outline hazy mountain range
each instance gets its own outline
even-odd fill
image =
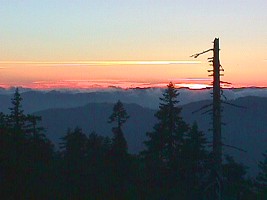
[[[43,110],[51,108],[68,108],[86,105],[89,103],[115,103],[119,99],[125,103],[135,103],[144,107],[154,109],[158,109],[159,99],[160,98],[164,89],[160,88],[136,89],[131,89],[125,90],[117,88],[113,88],[97,90],[54,90],[38,91],[25,88],[20,88],[21,94],[24,100],[23,103],[24,110],[29,113]],[[190,90],[185,88],[179,89],[180,95],[180,104],[182,105],[198,101],[211,99],[211,90],[207,89],[201,90]],[[240,97],[251,96],[267,97],[267,88],[244,88],[242,89],[224,89],[224,96],[229,100],[233,100]],[[15,88],[8,89],[8,90],[0,88],[0,111],[9,112],[8,107],[10,107],[10,100],[14,93]]]
[[[128,121],[123,128],[128,144],[130,152],[136,153],[144,148],[143,141],[146,140],[146,131],[153,131],[153,126],[156,122],[154,115],[158,106],[159,98],[162,94],[162,89],[150,89],[142,90],[129,90],[99,91],[87,93],[69,91],[65,92],[59,91],[42,92],[38,91],[30,91],[22,92],[24,110],[28,113],[34,113],[43,117],[42,125],[46,128],[46,135],[57,145],[61,138],[66,132],[68,128],[80,127],[87,133],[94,131],[98,134],[108,136],[112,136],[111,130],[112,124],[107,123],[109,117],[112,112],[113,104],[119,99],[123,102],[130,117]],[[262,155],[267,149],[267,97],[258,97],[265,96],[265,89],[241,89],[237,90],[225,90],[225,94],[230,103],[245,107],[246,108],[238,108],[224,104],[223,121],[226,125],[223,128],[223,140],[224,144],[237,147],[247,151],[246,153],[225,146],[225,152],[232,154],[240,161],[251,167],[250,173],[254,175],[257,170],[257,162],[262,159]],[[183,109],[182,115],[189,124],[196,120],[199,125],[199,129],[204,131],[210,140],[213,134],[207,130],[211,128],[211,116],[207,114],[202,115],[207,109],[194,114],[192,112],[202,107],[201,106],[211,104],[209,90],[190,90],[182,89],[180,92],[181,105]],[[8,92],[0,94],[0,111],[7,113],[10,106],[10,100],[13,94]],[[259,96],[245,96],[250,94]]]
[[[255,97],[244,97],[230,102],[247,107],[243,109],[225,105],[223,115],[223,122],[227,124],[223,128],[223,140],[224,144],[240,148],[248,152],[247,153],[229,147],[225,147],[225,151],[252,168],[252,174],[256,171],[258,161],[262,159],[262,153],[267,150],[267,98]],[[35,114],[42,116],[43,120],[42,125],[47,128],[47,134],[50,139],[57,143],[62,136],[66,133],[67,128],[74,128],[77,126],[81,127],[87,133],[94,131],[99,134],[107,136],[112,136],[111,129],[112,125],[107,123],[109,115],[112,113],[113,104],[105,103],[91,103],[82,107],[63,109],[50,109],[38,112]],[[136,104],[125,104],[125,107],[130,117],[129,121],[125,124],[124,129],[125,135],[128,142],[130,152],[136,153],[144,148],[143,141],[147,139],[145,133],[148,131],[152,131],[156,120],[154,116],[155,110],[142,107]],[[200,108],[204,105],[211,103],[210,101],[200,101],[192,103],[183,106],[183,117],[189,124],[196,120],[199,125],[199,128],[205,132],[209,140],[212,138],[212,133],[207,130],[211,128],[210,124],[211,120],[208,114],[203,115],[200,113],[192,114],[192,112]]]

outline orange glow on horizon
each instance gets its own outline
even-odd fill
[[[19,86],[18,87],[32,88],[40,90],[45,89],[95,89],[115,87],[124,89],[135,88],[149,88],[153,87],[160,88],[165,88],[168,82],[172,81],[178,88],[203,89],[212,87],[212,79],[208,77],[207,68],[205,61],[175,60],[108,60],[104,61],[55,61],[51,62],[33,61],[0,61],[0,87],[6,88]],[[224,88],[257,87],[266,87],[267,83],[263,78],[265,73],[262,73],[258,80],[249,74],[241,74],[236,68],[226,69],[225,77],[221,77],[231,84],[225,83],[220,84]],[[198,65],[204,62],[204,66]],[[235,76],[238,72],[239,76]]]
[[[18,87],[29,88],[39,90],[63,89],[76,89],[80,90],[101,89],[115,88],[122,89],[137,89],[160,88],[166,88],[169,82],[173,82],[176,88],[187,88],[193,90],[209,89],[212,88],[212,84],[208,82],[204,83],[205,82],[202,83],[184,82],[185,83],[172,81],[166,82],[156,82],[152,83],[140,82],[135,82],[116,80],[97,80],[93,81],[85,80],[63,80],[61,81],[38,81],[28,84],[8,85],[4,84],[0,84],[0,87],[7,89],[13,87]],[[225,84],[221,84],[222,88],[233,88],[231,85]]]

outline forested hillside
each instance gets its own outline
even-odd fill
[[[67,109],[54,109],[42,111],[32,114],[26,114],[22,105],[23,99],[17,89],[11,101],[8,113],[0,113],[0,144],[0,171],[1,175],[0,184],[0,194],[3,199],[153,199],[157,200],[166,199],[213,199],[213,191],[210,187],[213,183],[212,173],[214,160],[211,150],[211,140],[208,130],[210,121],[209,117],[200,113],[192,114],[195,110],[209,102],[205,101],[191,104],[180,107],[179,102],[180,94],[171,82],[167,89],[163,91],[158,109],[152,110],[133,104],[124,104],[119,100],[114,104],[89,104],[82,107]],[[266,106],[263,98],[246,97],[235,101],[241,108],[224,108],[224,120],[226,124],[224,131],[224,144],[233,147],[235,151],[241,151],[239,155],[233,151],[224,150],[223,175],[223,196],[227,199],[266,199],[267,169],[267,158],[265,154],[259,163],[259,173],[252,177],[247,176],[248,168],[239,162],[245,154],[252,156],[264,153],[265,149],[265,137],[264,130],[267,130],[264,123]]]
[[[267,148],[267,123],[262,123],[267,120],[267,98],[259,97],[244,97],[228,102],[236,105],[243,106],[243,108],[239,108],[224,104],[223,121],[225,124],[223,127],[223,140],[225,144],[245,150],[246,152],[240,151],[229,147],[225,147],[225,151],[231,154],[239,161],[250,167],[249,174],[253,176],[257,174],[258,170],[258,162],[263,159],[262,154]],[[42,126],[46,128],[46,134],[56,145],[69,127],[73,129],[77,126],[80,127],[87,133],[94,131],[100,135],[105,136],[111,136],[111,125],[107,123],[108,116],[112,110],[113,104],[109,103],[91,103],[84,106],[75,108],[63,109],[50,109],[34,113],[42,117]],[[135,104],[125,104],[125,107],[130,116],[131,116],[123,128],[128,144],[130,153],[137,153],[144,149],[143,141],[145,141],[146,137],[145,133],[152,130],[153,126],[157,120],[154,116],[156,110],[145,108]],[[207,114],[202,114],[206,110],[195,113],[192,113],[205,105],[212,103],[208,101],[201,101],[183,105],[181,114],[186,122],[192,125],[195,120],[198,124],[201,131],[202,130],[210,142],[212,135],[211,129],[211,116]]]

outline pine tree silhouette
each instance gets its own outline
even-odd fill
[[[0,185],[0,196],[4,199],[48,199],[52,197],[51,186],[51,165],[53,158],[53,147],[50,141],[44,135],[38,134],[36,129],[35,138],[26,133],[26,117],[22,109],[22,99],[19,92],[17,88],[11,102],[13,106],[10,109],[11,113],[8,115],[1,114],[1,118],[0,155],[0,169],[3,173],[1,177]]]
[[[159,122],[154,126],[154,131],[147,133],[149,140],[144,142],[147,148],[142,154],[145,160],[146,164],[146,168],[148,176],[148,180],[147,180],[150,184],[148,190],[152,189],[151,193],[155,193],[153,194],[156,195],[150,198],[161,199],[165,198],[168,199],[175,198],[173,193],[177,193],[179,189],[177,185],[180,181],[182,176],[181,171],[183,162],[182,161],[182,151],[185,140],[185,134],[189,128],[187,124],[183,120],[181,116],[181,108],[177,106],[179,102],[177,98],[179,95],[178,91],[170,81],[164,93],[162,98],[160,98],[161,102],[159,108],[159,109],[155,115]]]
[[[40,116],[30,115],[29,113],[26,117],[25,115],[25,122],[26,120],[25,126],[25,130],[28,134],[32,136],[37,136],[42,134],[40,133],[44,131],[44,128],[39,126],[38,125],[39,121],[40,123],[42,119]],[[42,136],[44,136],[43,133]]]
[[[247,167],[245,166],[241,163],[237,163],[232,156],[226,155],[225,156],[225,161],[223,164],[223,175],[225,188],[224,189],[224,194],[223,194],[225,198],[242,199],[256,199],[255,195],[252,189],[253,186],[250,180],[246,177],[247,171]]]
[[[74,131],[68,130],[66,135],[62,138],[63,142],[62,142],[60,147],[62,151],[62,155],[63,159],[61,175],[63,180],[62,185],[64,192],[64,198],[77,199],[85,199],[87,188],[87,164],[86,160],[87,152],[87,137],[80,128],[76,127]]]
[[[128,192],[129,186],[129,174],[130,160],[128,152],[127,143],[122,130],[122,127],[129,117],[123,105],[119,100],[114,106],[113,108],[113,112],[109,118],[109,123],[114,123],[115,125],[112,129],[113,135],[112,139],[110,155],[111,167],[113,170],[113,175],[114,181],[113,190],[111,195],[112,195],[114,199],[127,199]]]
[[[9,108],[10,112],[9,119],[11,123],[11,124],[15,130],[20,131],[24,128],[25,120],[24,110],[22,108],[22,101],[23,99],[20,94],[18,88],[16,88],[14,96],[12,99],[11,104],[12,102],[12,107]]]
[[[112,143],[112,150],[114,154],[115,157],[124,157],[127,153],[127,149],[128,149],[126,140],[122,131],[122,125],[126,122],[129,117],[126,111],[123,106],[123,104],[119,101],[114,105],[113,110],[113,112],[109,118],[109,123],[114,123],[117,125],[111,129],[114,135],[113,134]]]
[[[187,193],[186,195],[188,199],[199,199],[199,200],[203,199],[203,185],[205,185],[206,177],[208,173],[207,167],[208,161],[207,141],[204,133],[203,132],[198,130],[198,126],[196,122],[195,121],[190,129],[190,130],[186,135],[185,144],[183,150],[184,151],[183,155],[185,156],[183,159],[184,165],[185,183],[187,185],[186,190],[187,188]]]

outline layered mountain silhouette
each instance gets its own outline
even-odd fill
[[[79,91],[72,90],[62,91],[55,90],[49,91],[39,91],[22,88],[21,87],[20,92],[23,99],[22,105],[23,104],[24,111],[30,113],[35,112],[51,108],[69,108],[83,106],[89,103],[115,103],[119,99],[124,103],[135,103],[139,105],[153,109],[157,109],[159,102],[159,97],[161,97],[164,88],[135,89],[124,90],[120,89],[113,89],[83,92]],[[191,90],[185,88],[179,89],[180,97],[180,105],[189,104],[187,103],[203,100],[210,99],[210,94],[211,90]],[[252,95],[253,96],[263,96],[267,97],[267,89],[254,88],[248,88],[244,89],[224,89],[224,95],[229,99],[236,99],[240,97]],[[0,88],[0,111],[5,112],[9,112],[8,107],[11,107],[10,100],[14,93],[14,89],[4,90]]]
[[[52,108],[71,108],[76,107],[83,106],[89,103],[114,103],[120,99],[123,103],[136,103],[145,107],[156,108],[159,102],[159,97],[162,93],[162,89],[152,89],[142,90],[135,89],[131,90],[126,90],[104,91],[99,91],[84,93],[86,92],[79,92],[69,91],[65,92],[52,90],[48,92],[44,91],[30,91],[22,92],[21,95],[23,99],[22,105],[25,112],[30,113]],[[9,92],[0,94],[0,111],[5,112],[5,113],[10,111],[8,109],[11,105],[10,99],[13,97],[13,93]]]
[[[94,132],[100,135],[107,136],[112,136],[112,126],[114,125],[108,123],[108,119],[112,112],[114,104],[108,103],[90,103],[86,105],[81,107],[64,109],[50,109],[34,113],[35,114],[42,117],[42,126],[45,127],[47,136],[55,143],[58,144],[62,136],[66,133],[68,128],[74,129],[77,126],[83,129],[84,132],[88,133]],[[128,142],[128,147],[131,152],[137,153],[144,148],[143,142],[145,138],[145,133],[151,129],[156,121],[154,117],[154,110],[142,107],[136,104],[125,104],[125,108],[130,117],[125,125],[123,125],[123,131],[125,132],[125,136]]]
[[[88,134],[94,131],[98,134],[106,136],[112,136],[112,124],[107,123],[109,117],[115,102],[120,99],[124,104],[130,118],[124,126],[123,130],[128,143],[129,151],[136,154],[144,148],[143,141],[146,140],[146,131],[153,131],[153,126],[156,122],[154,115],[158,106],[159,98],[163,91],[159,89],[137,90],[120,91],[104,91],[84,93],[52,91],[48,92],[34,91],[27,91],[22,93],[23,101],[23,108],[26,113],[34,113],[43,117],[42,124],[46,129],[47,136],[55,143],[57,148],[61,138],[65,134],[68,128],[80,127]],[[262,155],[267,149],[267,97],[246,96],[238,99],[227,101],[230,103],[245,107],[246,108],[239,108],[227,105],[223,105],[223,121],[226,125],[223,128],[223,134],[224,152],[231,154],[239,161],[241,161],[250,167],[252,176],[256,172],[258,161],[262,159]],[[197,101],[200,99],[208,99],[207,95],[209,91],[196,91],[182,90],[180,97],[181,101],[185,97],[186,101],[181,102],[182,109],[182,114],[186,122],[191,124],[195,121],[198,123],[200,130],[204,131],[210,141],[212,140],[211,123],[211,115],[202,113],[208,110],[208,108],[194,114],[191,113],[206,105],[211,104],[211,100]],[[8,93],[1,92],[0,99],[0,112],[9,113],[10,101],[13,95],[12,91]],[[239,94],[245,90],[236,90]],[[243,151],[235,150],[237,148],[245,150]],[[228,96],[232,94],[229,89]],[[186,102],[193,102],[188,104],[183,104]],[[229,147],[230,145],[236,148]]]
[[[223,117],[223,121],[226,125],[223,126],[223,142],[225,145],[224,149],[226,153],[233,155],[238,160],[249,166],[251,174],[255,174],[257,170],[257,162],[262,159],[262,154],[267,148],[267,98],[255,97],[244,97],[229,102],[245,108],[239,108],[227,105],[224,105]],[[42,125],[46,128],[48,137],[57,144],[66,132],[68,128],[74,128],[79,125],[87,134],[94,131],[98,134],[106,136],[112,136],[111,128],[113,126],[107,122],[109,116],[112,112],[113,104],[109,103],[91,103],[84,106],[74,108],[60,109],[50,109],[34,113],[41,116],[43,120]],[[146,131],[153,131],[153,126],[156,121],[154,114],[157,110],[148,109],[136,104],[125,104],[125,108],[130,116],[130,118],[123,128],[130,152],[137,153],[144,149],[143,141],[146,140]],[[211,142],[212,136],[211,127],[211,116],[208,114],[200,114],[206,110],[193,114],[192,112],[202,107],[211,103],[211,101],[199,101],[182,106],[183,108],[182,113],[185,121],[191,124],[195,121],[199,124],[199,128],[206,133],[207,137]],[[237,150],[239,148],[245,151]]]

